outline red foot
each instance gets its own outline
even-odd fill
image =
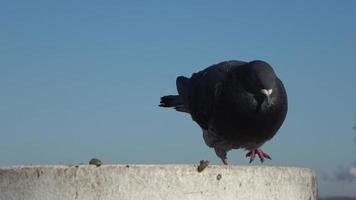
[[[222,161],[224,165],[228,165],[228,160],[226,159],[222,159]]]
[[[246,155],[246,157],[250,157],[250,159],[249,163],[252,163],[254,160],[256,156],[256,153],[260,159],[261,162],[263,163],[265,159],[267,159],[271,160],[271,158],[268,154],[264,152],[260,149],[258,149],[260,148],[249,151]]]

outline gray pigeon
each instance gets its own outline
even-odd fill
[[[243,148],[249,151],[245,156],[250,158],[250,163],[258,156],[262,162],[266,159],[272,159],[269,155],[262,151],[261,146],[273,137],[281,126],[287,114],[287,95],[283,84],[269,64],[263,61],[256,60],[251,62],[235,61],[227,61],[213,65],[199,72],[195,73],[189,79],[183,76],[179,76],[176,81],[178,95],[163,96],[159,106],[164,107],[171,107],[181,112],[189,113],[194,121],[201,127],[204,140],[207,145],[215,150],[216,154],[226,166],[228,164],[227,155],[228,150]]]

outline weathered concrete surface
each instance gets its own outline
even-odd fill
[[[0,167],[0,200],[7,200],[122,200],[203,200],[233,200],[317,200],[316,177],[310,169],[303,168],[260,166],[209,166],[201,173],[197,173],[197,166],[191,165],[105,165],[100,167],[90,166],[22,166]]]

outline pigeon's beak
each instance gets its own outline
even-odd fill
[[[268,89],[262,89],[261,92],[266,98],[267,102],[267,105],[271,105],[272,104],[271,99],[272,89],[266,90]]]

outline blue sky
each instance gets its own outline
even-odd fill
[[[303,1],[293,2],[277,1],[244,3],[236,1],[104,1],[14,1],[0,1],[0,122],[0,143],[1,165],[26,164],[66,164],[87,163],[92,157],[98,157],[106,163],[195,163],[204,158],[215,164],[221,164],[213,151],[205,146],[198,126],[192,122],[188,115],[158,107],[159,97],[168,94],[176,94],[175,79],[179,74],[187,76],[212,64],[226,60],[237,59],[246,61],[261,59],[270,63],[285,84],[289,97],[289,113],[283,126],[274,139],[264,145],[264,150],[272,155],[273,159],[266,164],[308,167],[314,169],[319,176],[320,196],[337,195],[356,195],[356,181],[334,180],[334,175],[351,167],[356,159],[356,132],[352,128],[356,115],[356,93],[354,89],[356,82],[356,1]],[[242,150],[229,152],[229,157],[233,164],[248,164]]]

